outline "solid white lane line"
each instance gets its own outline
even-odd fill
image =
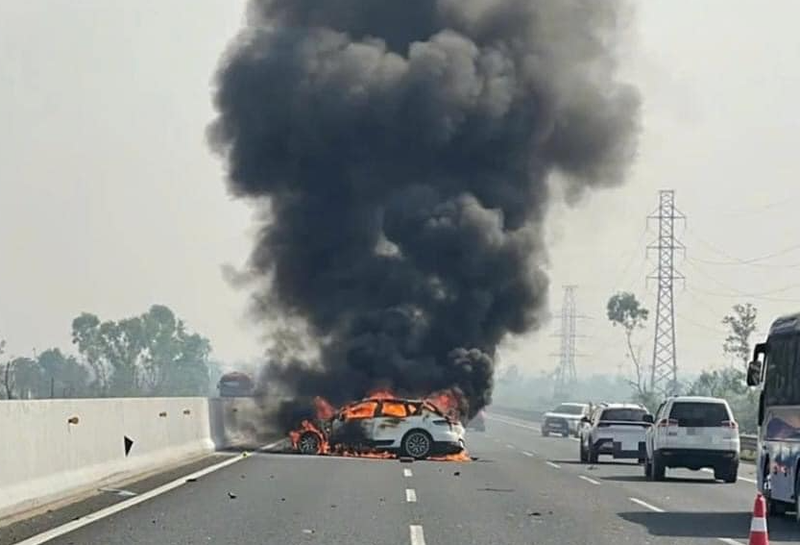
[[[423,529],[422,525],[410,525],[410,541],[411,545],[425,545],[425,541]]]
[[[716,538],[720,541],[727,544],[728,545],[745,545],[744,543],[733,539],[727,538]]]
[[[570,440],[577,442],[581,441],[580,440],[579,438],[575,437],[570,437]]]
[[[265,452],[263,451],[268,451],[273,449],[277,446],[287,441],[288,440],[284,438],[263,446],[258,449],[258,451]]]
[[[533,453],[526,451],[522,451],[523,454],[528,457],[533,457],[534,455]]]
[[[412,477],[413,475],[412,470],[407,468],[403,470],[404,477]]]
[[[498,418],[497,416],[487,416],[490,420],[494,420],[510,425],[526,429],[535,430],[540,430],[540,426],[533,426],[525,424],[518,422],[516,422],[502,418]]]
[[[660,513],[664,513],[666,511],[662,509],[647,503],[642,500],[633,497],[629,497],[630,501],[631,501],[654,512]]]
[[[546,463],[547,465],[556,469],[560,469],[561,467],[561,466],[557,464],[550,461],[546,461]]]
[[[122,511],[182,486],[190,480],[196,479],[229,466],[245,459],[245,455],[239,455],[179,478],[154,489],[82,517],[17,543],[16,545],[39,545]],[[261,448],[269,448],[269,444]]]
[[[578,477],[583,480],[588,482],[594,485],[600,485],[601,483],[593,479],[586,476],[580,475]]]
[[[406,501],[409,503],[413,503],[417,502],[417,498],[416,493],[414,489],[406,489]]]
[[[506,444],[506,447],[510,449],[515,449],[515,446],[510,444]]]

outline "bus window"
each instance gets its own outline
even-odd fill
[[[766,406],[796,404],[800,403],[800,392],[798,392],[798,357],[798,340],[796,335],[781,335],[770,340],[770,347],[766,362],[767,368],[766,378],[764,387]]]

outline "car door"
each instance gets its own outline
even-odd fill
[[[659,407],[654,417],[654,423],[646,432],[647,441],[646,442],[647,453],[648,457],[652,458],[653,454],[660,444],[660,434],[664,427],[660,424],[668,408],[669,402],[665,401]]]
[[[384,400],[380,404],[374,418],[372,420],[372,440],[376,446],[387,448],[392,447],[399,447],[401,439],[408,429],[409,406],[406,402],[397,400]]]

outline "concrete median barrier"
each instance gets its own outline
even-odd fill
[[[213,410],[207,398],[116,398],[107,399],[0,401],[0,517],[35,508],[76,493],[98,487],[104,483],[137,475],[213,451],[215,443],[210,424]],[[216,439],[221,447],[226,443],[224,430]]]

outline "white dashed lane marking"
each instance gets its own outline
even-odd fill
[[[425,541],[423,529],[422,525],[410,525],[410,539],[411,545],[425,545]]]
[[[417,502],[417,498],[416,493],[414,489],[406,489],[406,501],[409,503],[413,503]]]
[[[524,451],[521,453],[528,457],[533,457],[534,455],[533,453],[526,451]]]
[[[561,467],[561,466],[557,464],[550,461],[547,461],[546,464],[551,467],[556,469],[560,469]]]
[[[515,446],[510,444],[506,444],[506,447],[510,449],[514,449],[515,447]]]
[[[404,477],[412,477],[413,475],[412,470],[407,468],[403,470],[403,473]]]
[[[577,476],[581,479],[594,485],[600,485],[601,483],[593,479],[586,476],[581,475]]]
[[[630,496],[629,500],[641,506],[654,512],[660,513],[664,513],[666,511],[641,500]]]

